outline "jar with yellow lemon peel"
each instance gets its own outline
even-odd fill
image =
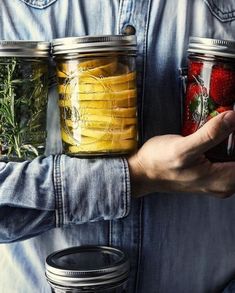
[[[136,40],[135,36],[125,36],[117,35],[115,36],[105,36],[70,38],[58,39],[53,41],[53,53],[55,57],[57,71],[58,85],[61,128],[61,136],[63,143],[65,153],[72,155],[92,155],[127,154],[133,152],[137,147],[137,99],[135,58],[136,52]]]

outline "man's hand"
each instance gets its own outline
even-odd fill
[[[166,135],[153,137],[142,146],[137,153],[128,158],[131,181],[132,195],[139,196],[144,195],[148,193],[161,191],[164,192],[185,192],[210,193],[219,197],[226,197],[235,193],[235,162],[217,163],[212,163],[205,157],[204,153],[211,148],[223,141],[231,132],[235,131],[235,112],[231,111],[227,111],[217,116],[209,121],[195,133],[186,137],[178,135]]]

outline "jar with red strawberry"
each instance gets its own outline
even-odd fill
[[[182,135],[186,136],[191,134],[196,131],[212,118],[222,112],[235,109],[235,41],[203,38],[191,37],[189,42],[188,53],[188,68],[186,94],[184,108],[184,115],[183,120]],[[206,156],[212,161],[235,161],[235,145],[234,132],[227,139],[206,153]]]

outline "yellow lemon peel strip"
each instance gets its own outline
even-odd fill
[[[128,90],[124,90],[119,92],[113,91],[115,92],[108,92],[88,93],[76,93],[76,92],[69,96],[65,95],[59,100],[62,101],[71,100],[73,104],[77,102],[75,101],[86,101],[84,100],[94,101],[98,100],[105,101],[112,101],[123,100],[129,98],[135,98],[137,95],[136,89],[132,89]]]
[[[101,130],[97,129],[81,128],[81,135],[94,138],[101,140],[107,140],[116,141],[130,139],[136,137],[137,133],[136,131],[136,127],[133,126],[125,129],[119,129],[117,130],[113,129],[109,129],[109,131]]]
[[[105,122],[110,125],[115,125],[115,124],[120,126],[120,128],[121,128],[127,125],[135,125],[137,120],[136,118],[123,118],[107,116],[91,115],[83,115],[82,120],[79,121],[92,121]],[[67,124],[67,121],[66,122]]]
[[[124,117],[128,118],[135,117],[137,116],[137,112],[136,107],[117,108],[103,108],[95,109],[97,108],[79,107],[75,107],[78,105],[74,106],[73,106],[77,111],[81,120],[84,119],[81,117],[89,115],[98,115],[116,117]],[[63,104],[66,105],[66,103]],[[68,107],[71,108],[71,106]]]
[[[136,117],[136,107],[133,107],[129,108],[122,108],[104,109],[85,108],[81,108],[77,110],[79,110],[80,119],[82,120],[83,118],[81,117],[88,115],[98,115],[115,117],[120,117],[127,118]]]
[[[67,78],[79,76],[77,77],[81,78],[85,77],[90,77],[91,81],[95,77],[100,77],[113,75],[116,71],[118,66],[117,60],[107,63],[104,62],[99,64],[101,65],[99,66],[92,66],[92,64],[85,66],[81,66],[76,64],[68,66],[63,66],[62,68],[58,68],[57,71],[57,76],[63,78]]]
[[[101,79],[101,82],[97,83],[78,83],[72,82],[68,84],[58,85],[58,90],[60,95],[61,94],[70,95],[76,93],[86,94],[99,93],[109,93],[133,89],[136,87],[135,82],[133,81],[117,84],[111,84],[103,83]]]
[[[135,126],[135,128],[137,124],[137,120],[135,119],[129,118],[125,118],[126,122],[124,125],[124,122],[117,119],[113,120],[114,119],[107,121],[93,121],[85,120],[73,121],[68,119],[64,120],[64,121],[62,124],[63,127],[69,127],[74,129],[87,128],[96,129],[100,129],[104,131],[109,131],[109,129],[125,129],[126,127]]]
[[[123,108],[134,107],[136,104],[136,99],[134,94],[132,99],[132,97],[125,97],[122,99],[99,100],[94,99],[94,101],[92,100],[79,100],[75,98],[74,100],[66,99],[60,99],[58,102],[59,107],[75,107],[79,109],[80,108],[94,108],[98,110],[103,108],[107,109],[118,108],[118,107]]]
[[[98,130],[88,129],[81,129],[74,131],[69,130],[70,133],[66,132],[63,128],[61,131],[61,135],[63,142],[65,142],[71,145],[75,145],[77,146],[86,144],[91,143],[96,143],[100,141],[106,142],[108,144],[112,143],[113,144],[115,143],[120,144],[123,140],[127,140],[131,139],[136,138],[136,129],[135,127],[131,127],[123,131],[117,130],[113,130],[113,131],[108,133],[108,132]]]
[[[137,145],[137,141],[135,140],[122,140],[124,141],[120,141],[120,143],[109,141],[97,141],[96,143],[77,146],[70,146],[68,147],[69,153],[81,153],[98,152],[102,152],[106,153],[106,152],[110,153],[115,152],[123,152],[136,149]]]

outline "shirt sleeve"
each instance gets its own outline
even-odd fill
[[[74,158],[64,155],[51,156],[45,157],[39,157],[32,161],[0,163],[0,242],[11,242],[28,238],[46,231],[52,228],[101,220],[109,220],[121,218],[128,215],[130,206],[130,182],[127,162],[125,158],[117,158],[87,159]]]

